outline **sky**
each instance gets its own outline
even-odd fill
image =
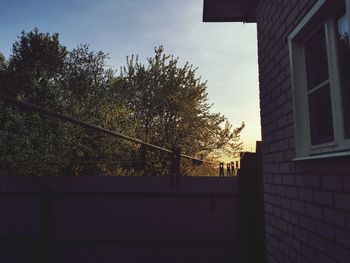
[[[90,48],[96,51],[101,50],[109,54],[108,66],[117,69],[126,64],[126,55],[138,54],[141,62],[145,62],[146,58],[153,56],[155,47],[162,45],[166,53],[178,57],[181,64],[188,62],[198,68],[197,73],[203,81],[207,81],[209,103],[213,103],[212,112],[221,112],[236,128],[243,120],[246,125],[241,135],[245,151],[255,151],[255,141],[261,139],[260,128],[256,25],[239,23],[202,23],[203,0],[62,0],[58,1],[50,0],[16,0],[16,1],[2,1],[0,20],[0,50],[7,58],[11,52],[12,45],[23,30],[29,32],[36,26],[40,32],[59,33],[60,43],[70,49],[74,48],[80,44],[89,44]]]

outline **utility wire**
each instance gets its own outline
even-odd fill
[[[120,138],[145,146],[149,148],[161,151],[170,154],[174,154],[173,151],[153,144],[147,143],[139,139],[135,138],[104,128],[100,126],[89,123],[78,119],[72,116],[48,110],[34,104],[23,101],[20,101],[16,99],[0,93],[0,99],[4,102],[8,104],[14,105],[19,108],[36,112],[49,116],[53,117],[62,121],[65,121],[79,125],[83,127],[88,128],[107,134]],[[217,164],[214,162],[208,161],[189,156],[184,154],[180,154],[181,158],[189,159],[193,161],[196,161],[209,164]]]

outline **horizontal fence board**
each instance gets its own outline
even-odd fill
[[[187,177],[173,178],[173,184],[171,185],[171,177],[163,176],[153,176],[127,177],[121,176],[99,177],[49,177],[30,177],[0,176],[0,192],[22,192],[27,193],[39,191],[43,189],[49,188],[53,191],[62,192],[101,192],[106,193],[110,192],[127,193],[134,192],[159,193],[157,192],[168,193],[237,193],[237,182],[236,177]],[[176,184],[179,179],[179,185]]]

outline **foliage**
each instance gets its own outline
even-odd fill
[[[136,56],[131,56],[119,74],[107,67],[108,54],[91,51],[88,45],[80,45],[70,51],[59,43],[59,34],[40,33],[37,28],[30,32],[22,32],[13,46],[12,53],[8,60],[0,54],[0,91],[21,100],[28,101],[51,110],[72,115],[80,119],[145,141],[169,149],[180,147],[183,153],[216,161],[222,155],[233,155],[243,148],[238,136],[245,125],[234,129],[220,113],[211,113],[206,90],[206,83],[196,76],[196,69],[188,63],[179,67],[178,58],[164,54],[163,47],[156,48],[154,57],[148,58],[147,65],[141,64]],[[132,143],[68,123],[61,122],[33,112],[24,112],[0,102],[0,173],[4,175],[75,175],[150,174],[154,175],[169,174],[169,156],[148,150]],[[190,162],[183,162],[183,173],[192,175],[212,172],[216,168],[206,166],[194,167]],[[137,166],[134,161],[142,161]]]
[[[101,52],[92,52],[87,45],[79,46],[71,51],[60,45],[58,39],[58,34],[42,34],[36,29],[29,33],[23,32],[13,46],[13,50],[8,62],[4,62],[0,72],[1,76],[0,86],[1,92],[55,111],[71,114],[83,120],[114,129],[127,118],[127,113],[111,96],[109,90],[113,82],[111,70],[105,69],[105,61],[108,56]],[[117,171],[116,165],[110,165],[107,161],[123,156],[127,158],[128,154],[124,150],[130,148],[126,143],[68,123],[63,123],[35,113],[20,111],[16,108],[6,106],[0,103],[0,117],[1,121],[0,132],[0,154],[1,160],[0,169],[3,174],[30,175],[84,175],[111,174]],[[132,131],[131,125],[125,125],[125,131]]]
[[[8,63],[7,69],[4,78],[3,88],[11,95],[20,97],[38,105],[49,106],[58,106],[53,103],[59,101],[56,99],[62,97],[61,90],[56,84],[61,77],[67,52],[66,48],[59,44],[58,34],[52,34],[54,35],[39,33],[37,28],[27,34],[24,30],[18,40],[13,44],[12,53]]]
[[[243,147],[239,140],[239,135],[244,126],[233,129],[224,116],[218,113],[211,113],[206,91],[206,82],[202,82],[200,78],[196,78],[196,70],[188,62],[183,67],[178,66],[178,58],[164,54],[163,46],[155,49],[155,57],[147,59],[148,65],[144,65],[138,61],[138,57],[127,58],[127,65],[121,69],[120,79],[118,87],[118,94],[133,114],[134,121],[138,123],[139,127],[136,133],[138,137],[150,143],[171,149],[179,146],[183,152],[189,155],[195,155],[207,158],[213,158],[223,153],[233,155]],[[160,166],[160,170],[152,173],[159,173],[166,170],[165,166]],[[162,162],[162,158],[158,157],[154,161],[153,166],[158,162]],[[189,170],[186,165],[184,169],[185,174]]]

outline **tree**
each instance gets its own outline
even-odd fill
[[[242,148],[242,144],[239,140],[240,133],[244,126],[244,122],[240,127],[233,129],[224,116],[218,113],[211,113],[206,91],[206,82],[202,82],[200,78],[196,78],[196,69],[187,62],[183,67],[178,66],[178,58],[164,54],[164,47],[157,47],[153,58],[147,58],[148,66],[144,65],[138,61],[138,57],[127,58],[127,65],[121,69],[120,79],[118,83],[118,93],[126,106],[131,110],[134,121],[138,123],[137,136],[148,142],[167,148],[181,147],[182,152],[207,158],[213,158],[220,153],[234,154]],[[155,167],[157,162],[163,163],[158,171],[152,173],[166,171],[164,158],[158,156],[153,164]]]
[[[18,40],[13,45],[12,53],[4,68],[2,68],[0,86],[1,92],[21,100],[25,100],[53,110],[57,110],[62,109],[62,90],[58,84],[63,69],[65,57],[67,53],[65,48],[59,44],[58,38],[58,34],[41,34],[36,28],[27,34],[24,30]],[[49,118],[44,118],[37,114],[20,111],[14,107],[7,107],[1,103],[1,127],[0,131],[1,145],[1,164],[3,173],[16,174],[40,175],[49,171],[54,174],[57,171],[61,170],[59,166],[64,148],[62,143],[63,125]]]
[[[127,113],[112,96],[113,72],[105,68],[105,60],[109,57],[102,52],[92,52],[87,45],[82,45],[70,51],[60,44],[58,34],[40,34],[36,28],[29,33],[23,32],[13,46],[13,50],[8,62],[0,58],[0,63],[5,66],[0,68],[1,79],[0,86],[2,92],[21,100],[25,100],[50,110],[67,113],[86,121],[112,129],[127,118]],[[0,103],[0,118],[1,122],[0,131],[0,157],[2,174],[33,175],[89,175],[112,174],[117,172],[116,164],[108,161],[128,156],[127,143],[93,131],[31,112],[23,112],[14,107],[9,107]],[[123,127],[127,132],[132,131],[131,125]]]
[[[49,105],[52,107],[56,107],[55,103],[59,103],[59,99],[63,97],[61,88],[57,86],[57,82],[61,78],[67,54],[66,48],[59,43],[59,35],[55,33],[51,35],[48,33],[39,33],[36,27],[32,32],[22,32],[17,41],[13,44],[12,53],[9,60],[3,88],[5,92],[10,95],[19,97],[40,105]]]
[[[1,53],[0,54],[0,72],[4,70],[5,70],[6,66],[6,60],[5,56]]]
[[[155,56],[147,60],[147,65],[138,62],[137,57],[133,56],[127,60],[127,65],[121,69],[120,75],[116,76],[115,72],[107,67],[108,54],[92,51],[88,45],[81,45],[70,51],[60,44],[58,34],[40,33],[36,28],[30,32],[23,32],[13,46],[12,53],[7,61],[4,56],[0,56],[0,91],[21,100],[28,101],[50,110],[72,115],[84,121],[137,138],[156,145],[170,149],[181,147],[182,152],[194,156],[208,158],[213,160],[220,155],[234,154],[243,147],[238,137],[245,124],[234,129],[220,113],[211,113],[206,91],[206,83],[196,76],[196,70],[188,62],[180,68],[177,58],[164,54],[163,47],[155,48]],[[0,170],[2,174],[31,175],[99,175],[123,174],[130,168],[134,168],[134,174],[142,174],[141,167],[134,162],[148,160],[145,168],[146,174],[169,174],[169,157],[161,153],[148,151],[138,145],[68,123],[61,122],[54,119],[37,113],[21,111],[14,107],[9,107],[0,102]],[[185,174],[193,173],[193,166],[184,161],[183,170]],[[201,168],[201,174],[208,171]]]

